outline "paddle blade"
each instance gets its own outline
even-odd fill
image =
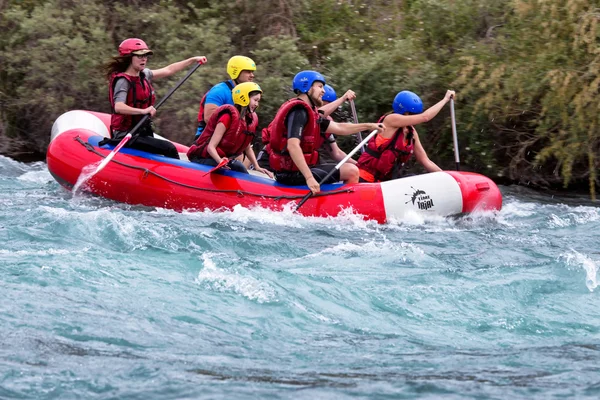
[[[217,165],[201,176],[203,177],[217,171],[223,167],[226,166],[229,161],[227,158],[222,158],[221,162]]]

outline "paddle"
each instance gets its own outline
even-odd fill
[[[349,160],[353,155],[373,137],[379,130],[374,130],[363,140],[335,166],[335,168],[328,173],[319,183],[320,186],[331,177],[335,171],[339,170],[343,164]],[[311,190],[310,192],[305,195],[297,206],[295,210],[296,211],[308,200],[313,193]]]
[[[355,105],[353,100],[350,100],[350,104],[354,122],[356,124],[358,124],[357,112],[356,111]],[[361,132],[358,132],[357,135],[359,142],[362,142],[362,137]],[[364,146],[362,146],[361,149],[361,153],[365,152],[364,151]]]
[[[214,167],[207,172],[202,175],[202,177],[204,177],[220,169],[225,166],[226,166],[229,161],[228,158],[224,157],[223,157],[221,161]]]
[[[451,122],[452,126],[453,140],[454,152],[456,167],[456,171],[460,170],[460,163],[458,145],[455,114],[454,105],[454,100],[451,96],[450,100]]]
[[[148,120],[150,114],[145,114],[140,120],[127,134],[115,148],[102,162],[91,175],[87,178],[88,180],[103,169],[112,159],[125,144],[132,138],[134,133]],[[159,101],[155,107],[157,110],[185,81],[204,63],[199,62],[195,66],[191,68],[189,72]]]

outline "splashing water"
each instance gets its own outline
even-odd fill
[[[566,254],[561,255],[565,260],[566,264],[569,266],[580,266],[585,270],[586,274],[586,285],[590,292],[594,291],[595,288],[598,287],[597,275],[598,269],[598,262],[594,261],[588,256],[582,254],[572,249],[571,252]]]
[[[121,204],[97,197],[73,197],[54,181],[43,164],[22,164],[0,156],[0,398],[8,398],[402,398],[597,398],[600,394],[597,371],[600,360],[600,310],[597,298],[600,232],[600,212],[598,207],[558,201],[534,192],[503,187],[505,205],[499,213],[476,213],[466,218],[419,218],[412,216],[381,226],[350,211],[336,218],[306,218],[288,209],[282,212],[240,206],[228,211],[182,212]],[[85,177],[79,177],[77,190],[84,190]]]
[[[85,191],[88,180],[93,176],[103,160],[84,166],[72,190],[73,195],[79,194],[79,189],[83,188]]]

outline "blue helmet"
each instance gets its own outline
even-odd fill
[[[295,93],[307,93],[312,86],[315,81],[319,81],[325,84],[326,82],[325,78],[319,73],[315,71],[307,70],[306,71],[302,71],[296,74],[293,80],[292,88]]]
[[[409,112],[414,114],[418,114],[423,112],[423,105],[422,101],[419,96],[414,93],[410,91],[400,91],[395,97],[393,103],[393,109],[395,113],[402,114]]]
[[[325,84],[324,87],[325,93],[322,98],[323,101],[332,102],[336,100],[337,96],[335,90],[331,85]]]

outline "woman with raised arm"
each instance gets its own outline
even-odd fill
[[[448,101],[456,95],[454,91],[448,90],[444,98],[433,106],[423,112],[423,102],[415,93],[408,91],[399,92],[393,102],[393,113],[389,113],[380,118],[379,122],[384,123],[385,127],[384,131],[373,137],[367,144],[365,151],[358,160],[358,165],[361,182],[376,182],[385,181],[397,178],[399,170],[414,154],[417,161],[422,164],[428,172],[442,171],[434,162],[429,159],[421,143],[417,132],[413,126],[427,122],[434,118]]]
[[[147,68],[148,59],[153,53],[142,39],[130,38],[123,41],[118,47],[119,55],[113,58],[105,66],[106,75],[109,82],[109,98],[112,110],[110,131],[111,139],[106,142],[116,145],[147,113],[152,117],[156,114],[156,110],[153,106],[155,102],[155,95],[152,83],[154,79],[166,78],[178,72],[195,63],[206,63],[206,57],[202,56],[192,57],[155,70]],[[179,157],[176,147],[169,141],[153,137],[154,133],[149,119],[135,134],[138,136],[131,140],[126,146],[144,151],[178,159]]]

